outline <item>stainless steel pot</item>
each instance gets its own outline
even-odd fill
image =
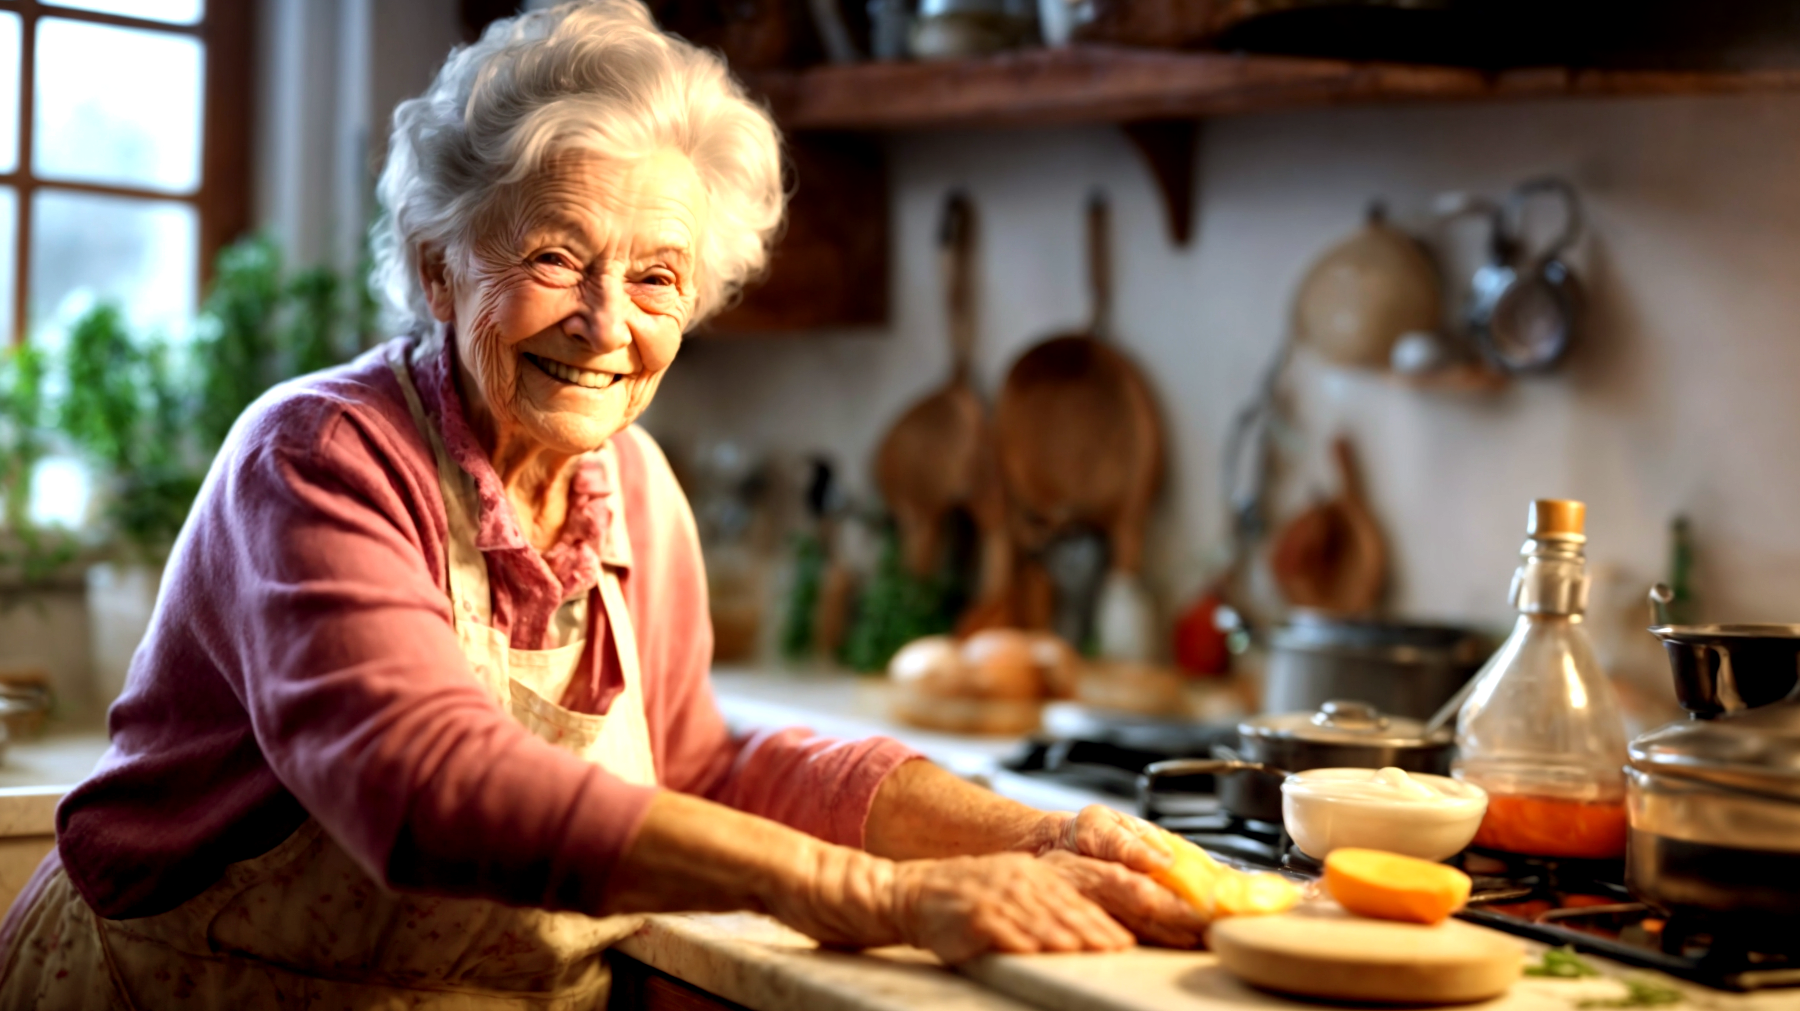
[[[1344,620],[1303,612],[1270,634],[1263,709],[1269,713],[1310,712],[1333,699],[1356,699],[1370,704],[1385,713],[1425,720],[1477,672],[1494,648],[1490,639],[1458,627]]]
[[[1787,697],[1800,681],[1800,624],[1736,624],[1682,625],[1658,624],[1649,630],[1663,642],[1674,675],[1677,697],[1684,709],[1702,718],[1764,706]]]
[[[1296,712],[1253,717],[1238,724],[1238,747],[1233,753],[1220,749],[1214,759],[1177,759],[1147,766],[1139,780],[1139,805],[1147,818],[1156,815],[1156,795],[1161,784],[1184,777],[1215,776],[1220,804],[1234,816],[1280,825],[1282,819],[1280,783],[1289,774],[1317,768],[1368,768],[1397,767],[1408,771],[1448,775],[1453,741],[1447,732],[1428,737],[1420,720],[1388,716],[1361,701],[1330,700],[1315,712]]]
[[[1643,735],[1630,744],[1627,777],[1627,807],[1630,826],[1626,860],[1626,884],[1636,896],[1672,914],[1704,917],[1728,913],[1735,927],[1774,932],[1789,939],[1800,934],[1800,700],[1791,700],[1715,719],[1675,723]]]

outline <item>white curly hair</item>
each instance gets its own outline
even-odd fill
[[[386,162],[376,190],[383,210],[372,231],[373,292],[384,305],[385,321],[396,333],[417,332],[433,320],[418,276],[421,245],[458,249],[497,190],[531,175],[558,153],[579,149],[627,159],[671,148],[689,156],[710,199],[697,254],[698,300],[690,326],[726,305],[743,284],[763,270],[784,209],[779,133],[767,112],[749,99],[719,56],[660,31],[639,0],[582,0],[494,22],[476,43],[454,49],[426,92],[397,106]]]

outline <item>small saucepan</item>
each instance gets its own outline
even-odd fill
[[[1626,884],[1634,895],[1674,915],[1704,920],[1715,917],[1737,929],[1779,938],[1788,945],[1800,940],[1800,726],[1800,700],[1790,700],[1713,719],[1676,722],[1637,738],[1629,747],[1627,802],[1630,826],[1626,860]]]
[[[1234,816],[1277,825],[1282,822],[1281,782],[1292,773],[1322,768],[1399,768],[1409,772],[1449,775],[1453,738],[1446,730],[1427,737],[1422,721],[1386,715],[1366,703],[1334,699],[1315,712],[1267,714],[1246,719],[1238,725],[1239,747],[1234,751],[1218,747],[1212,759],[1178,759],[1150,764],[1138,780],[1140,812],[1147,818],[1156,817],[1158,790],[1204,776],[1218,777],[1216,791],[1225,810]]]

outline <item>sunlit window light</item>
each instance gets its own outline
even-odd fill
[[[29,520],[39,526],[78,529],[86,523],[92,501],[92,476],[87,466],[76,458],[65,456],[52,456],[39,461],[33,473],[32,490],[27,513]]]

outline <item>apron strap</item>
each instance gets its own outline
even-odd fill
[[[388,344],[387,360],[398,381],[416,426],[433,451],[447,522],[445,568],[455,624],[491,625],[491,599],[485,559],[473,540],[478,518],[471,512],[472,488],[472,478],[451,461],[438,430],[427,414],[412,378],[401,342]]]

